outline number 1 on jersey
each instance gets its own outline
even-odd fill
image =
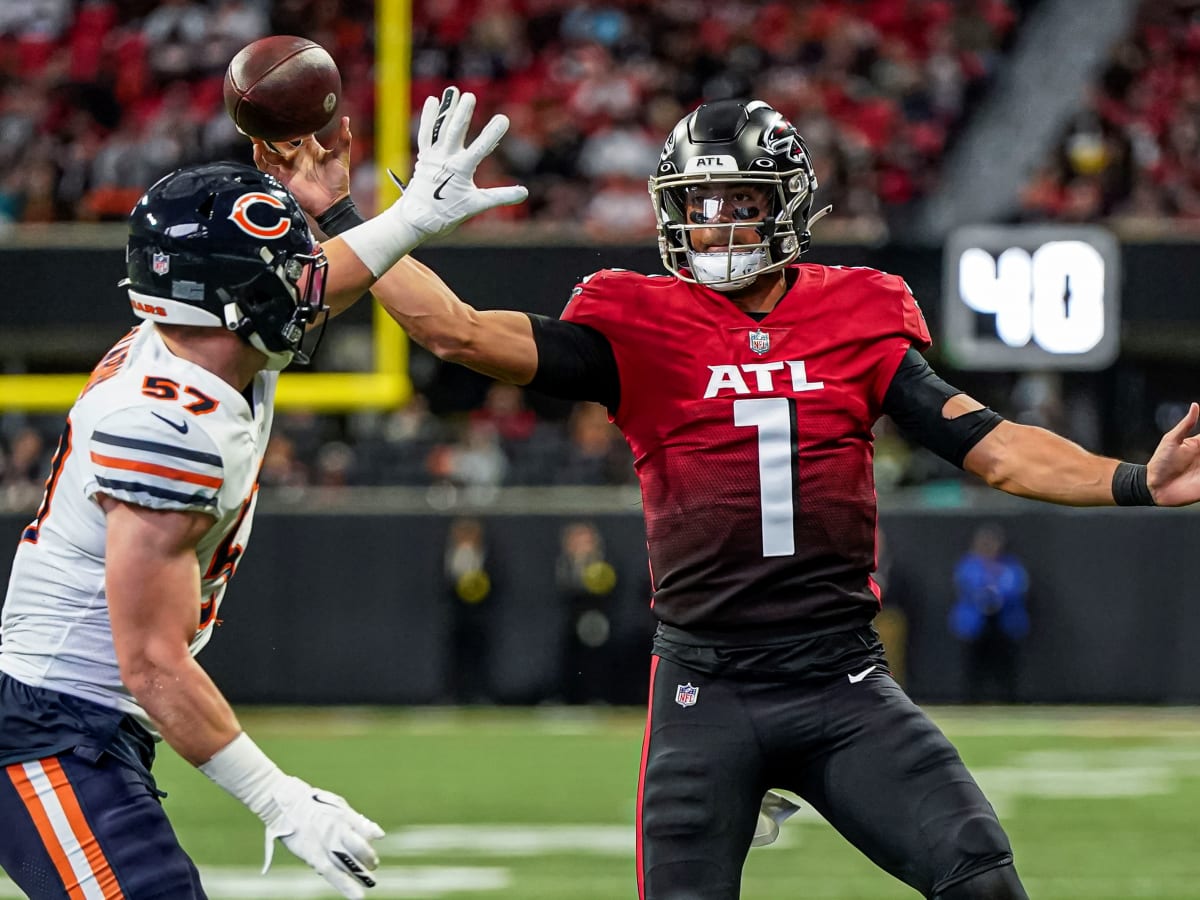
[[[790,556],[795,553],[794,518],[797,449],[794,400],[783,397],[736,399],[733,404],[735,427],[755,427],[758,431],[758,450],[763,557]]]

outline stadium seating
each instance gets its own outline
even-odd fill
[[[1196,230],[1200,225],[1200,85],[1196,62],[1200,53],[1200,28],[1193,5],[1143,0],[1133,32],[1112,51],[1108,63],[1095,82],[1089,103],[1069,124],[1053,155],[1029,181],[1023,196],[1022,217],[1029,221],[1047,220],[1077,222],[1104,220],[1127,235],[1160,234],[1165,230]]]

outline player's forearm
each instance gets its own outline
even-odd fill
[[[336,316],[347,309],[370,289],[375,280],[374,275],[350,248],[340,238],[332,238],[322,244],[328,263],[325,297],[325,304],[330,307],[330,317]]]
[[[124,529],[110,518],[106,586],[113,640],[122,681],[155,724],[168,744],[192,764],[200,765],[235,738],[241,729],[230,706],[209,676],[191,656],[188,645],[198,625],[200,602],[198,563],[194,551],[185,544],[164,552],[162,547],[139,546],[138,539],[145,534]]]
[[[491,377],[519,384],[526,384],[532,379],[536,369],[536,350],[528,318],[523,314],[511,311],[479,311],[460,299],[435,272],[409,256],[396,264],[375,285],[372,291],[378,301],[412,339],[444,360],[466,366]]]
[[[205,763],[237,737],[241,728],[231,707],[208,675],[186,651],[184,657],[167,661],[139,661],[125,679],[133,696],[148,714],[168,744],[182,757],[195,766]]]
[[[963,467],[982,478],[991,486],[1017,496],[1072,506],[1098,506],[1113,505],[1113,476],[1119,461],[1093,454],[1074,443],[1047,430],[1005,421],[995,428],[968,453]]]

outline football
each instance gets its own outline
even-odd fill
[[[260,39],[241,49],[230,62],[224,79],[224,103],[229,114],[240,131],[249,136],[272,142],[290,141],[318,132],[331,122],[337,112],[341,91],[340,73],[330,54],[318,44],[302,37],[277,35]]]

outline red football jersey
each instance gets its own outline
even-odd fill
[[[875,565],[876,497],[874,488],[872,430],[891,379],[908,347],[927,348],[931,342],[922,314],[903,279],[871,269],[797,265],[790,290],[760,323],[719,293],[675,278],[604,269],[579,284],[562,317],[599,330],[612,345],[620,378],[620,404],[614,419],[632,448],[643,499],[656,614],[665,623],[691,629],[770,628],[785,633],[821,633],[868,622],[878,610],[878,592],[870,577]]]

